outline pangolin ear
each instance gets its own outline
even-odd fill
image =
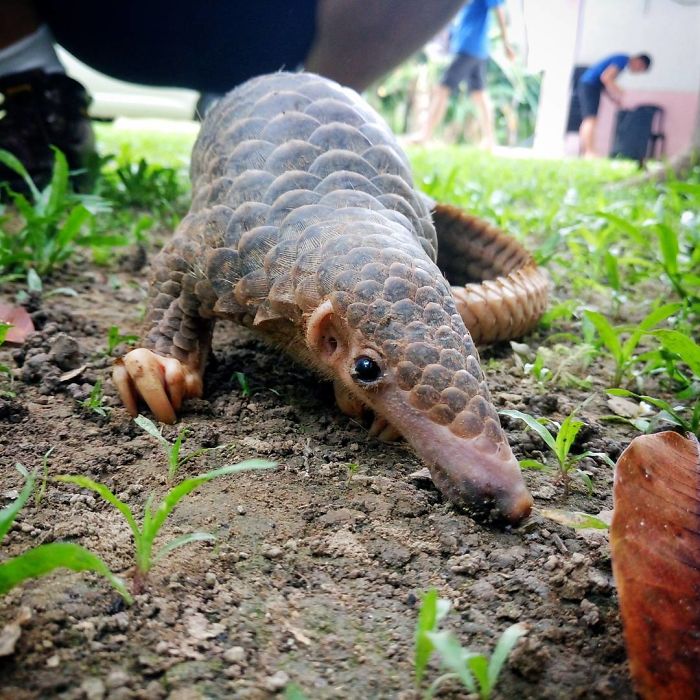
[[[331,364],[345,356],[348,347],[347,334],[344,323],[335,313],[330,301],[326,300],[316,308],[308,319],[306,327],[306,341],[310,349],[323,361],[327,364]]]

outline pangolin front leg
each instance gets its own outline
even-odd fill
[[[157,419],[165,423],[174,423],[184,399],[202,396],[204,371],[211,343],[214,321],[202,315],[210,315],[213,297],[207,282],[199,277],[190,244],[181,249],[181,239],[176,237],[169,246],[160,253],[153,266],[154,273],[149,295],[149,310],[145,325],[147,332],[142,347],[133,350],[115,362],[112,379],[125,406],[132,416],[137,416],[139,399],[143,400]]]

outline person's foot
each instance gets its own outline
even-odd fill
[[[54,157],[51,145],[55,146],[65,154],[70,171],[84,169],[95,156],[94,136],[87,110],[91,99],[81,84],[62,73],[47,73],[42,70],[33,70],[0,77],[0,148],[9,151],[22,162],[37,186],[41,188],[50,181]],[[0,163],[0,183],[8,183],[11,188],[17,191],[26,191],[26,186],[21,178],[12,170]],[[75,184],[85,184],[85,172],[74,177]]]

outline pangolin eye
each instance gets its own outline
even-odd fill
[[[368,356],[361,356],[355,360],[354,371],[354,377],[357,381],[367,383],[376,381],[381,376],[381,369],[378,363]]]

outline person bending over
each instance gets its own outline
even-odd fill
[[[621,106],[625,91],[617,83],[617,78],[623,70],[627,69],[632,73],[640,73],[648,71],[651,65],[652,61],[649,55],[642,53],[632,56],[621,54],[611,55],[591,66],[581,75],[576,88],[581,107],[582,120],[579,131],[581,153],[584,158],[591,158],[596,157],[594,146],[596,124],[601,94],[604,90],[617,105]]]

